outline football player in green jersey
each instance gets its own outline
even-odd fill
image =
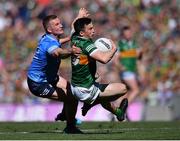
[[[122,36],[121,40],[118,41],[118,51],[119,51],[115,56],[114,62],[116,67],[120,73],[120,77],[123,82],[127,85],[129,89],[128,94],[127,93],[129,103],[133,102],[133,101],[137,96],[139,93],[139,87],[137,79],[137,60],[142,58],[142,52],[139,48],[138,50],[138,46],[136,42],[133,38],[133,34],[132,30],[130,26],[124,26],[121,32]]]
[[[101,83],[96,82],[96,61],[98,61],[104,64],[108,63],[112,58],[117,50],[117,49],[113,41],[111,41],[112,45],[112,49],[106,52],[103,52],[97,49],[92,39],[95,33],[94,27],[91,19],[86,17],[82,18],[78,18],[74,23],[74,33],[71,39],[71,43],[72,47],[74,45],[82,50],[81,54],[78,56],[71,56],[72,72],[71,87],[73,95],[79,100],[85,103],[82,110],[82,114],[85,116],[87,112],[93,105],[100,104],[107,110],[116,115],[116,116],[119,121],[123,121],[125,119],[125,115],[128,104],[128,102],[127,98],[125,98],[127,90],[125,84],[121,83],[99,84]],[[118,103],[118,106],[113,104],[114,100],[122,101]]]

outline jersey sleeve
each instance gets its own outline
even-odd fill
[[[61,47],[61,43],[54,41],[52,41],[48,43],[47,48],[47,52],[50,54],[52,54],[54,50]]]
[[[85,54],[89,55],[96,50],[97,50],[97,48],[94,44],[93,42],[86,42],[84,45],[84,46],[83,50]]]

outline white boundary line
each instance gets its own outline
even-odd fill
[[[109,133],[113,132],[111,133],[115,132],[120,131],[132,131],[141,130],[145,131],[152,130],[180,130],[180,128],[171,128],[165,127],[167,128],[147,128],[149,129],[145,128],[128,128],[114,129],[112,130],[111,128],[107,128],[101,129],[102,128],[96,129],[81,129],[81,131],[86,132],[90,132],[94,131],[95,132],[99,132],[99,133],[103,131],[108,131]],[[10,131],[6,132],[0,132],[0,134],[24,134],[39,133],[63,133],[63,130],[54,130],[50,131],[34,131],[30,132],[22,131],[24,132],[19,131],[15,131],[9,132]]]

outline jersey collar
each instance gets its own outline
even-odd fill
[[[57,41],[56,37],[51,34],[46,34],[46,37],[51,38],[49,39]]]

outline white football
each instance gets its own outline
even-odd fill
[[[94,43],[97,48],[102,51],[107,51],[112,49],[112,45],[110,39],[106,38],[100,38],[96,40],[95,43]]]

